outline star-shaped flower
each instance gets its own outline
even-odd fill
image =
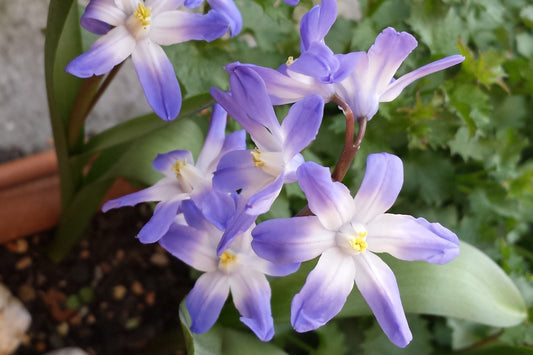
[[[409,216],[385,213],[392,206],[400,191],[403,181],[403,169],[401,160],[394,155],[382,153],[369,155],[367,162],[367,169],[361,186],[354,199],[343,184],[331,180],[329,169],[312,162],[303,163],[297,171],[298,180],[308,200],[310,210],[316,215],[283,219],[272,219],[259,224],[252,232],[253,240],[252,247],[259,256],[276,263],[283,264],[306,261],[320,256],[318,263],[308,276],[303,288],[293,299],[291,310],[291,322],[296,331],[303,332],[315,329],[325,324],[341,310],[355,282],[362,295],[372,310],[378,322],[391,341],[402,348],[409,343],[412,337],[404,313],[396,280],[392,271],[375,253],[386,252],[397,258],[410,261],[421,260],[438,264],[447,263],[458,255],[459,251],[457,235],[438,224]]]

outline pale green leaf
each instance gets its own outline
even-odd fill
[[[381,255],[396,275],[404,308],[407,313],[427,314],[454,317],[488,325],[500,327],[514,326],[525,320],[527,313],[523,298],[517,288],[501,268],[482,252],[463,241],[460,245],[461,253],[456,259],[445,265],[435,265],[422,262],[407,262],[398,260],[386,255]],[[290,314],[290,300],[301,288],[308,273],[313,268],[313,263],[305,263],[297,273],[271,282],[273,293],[273,312],[276,322],[287,322]],[[371,314],[370,309],[355,287],[338,317],[347,317]]]
[[[185,305],[185,300],[180,305],[180,310],[179,315],[188,353],[190,355],[247,355],[251,354],[258,355],[288,355],[284,351],[271,343],[263,342],[257,338],[251,331],[245,333],[237,330],[216,325],[206,332],[201,334],[196,334],[190,331],[190,318]]]
[[[413,340],[404,348],[400,348],[391,343],[377,322],[374,322],[373,326],[365,332],[365,340],[362,345],[364,355],[384,354],[391,355],[414,354],[430,354],[432,350],[431,341],[431,335],[427,327],[427,322],[420,317],[413,316],[409,316],[408,319],[409,326],[413,335]]]

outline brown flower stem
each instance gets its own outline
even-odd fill
[[[346,125],[344,146],[338,161],[332,174],[332,181],[342,181],[348,170],[356,154],[360,148],[363,139],[366,131],[367,121],[368,121],[366,117],[358,117],[357,122],[359,126],[357,134],[354,140],[354,128],[355,122],[353,113],[350,108],[346,103],[335,96],[331,101],[337,104],[342,110],[346,119]],[[295,216],[307,216],[313,214],[307,205]]]
[[[353,113],[350,108],[346,103],[335,96],[331,101],[335,103],[343,110],[346,120],[345,143],[337,164],[332,174],[332,179],[335,181],[342,181],[348,170],[358,150],[359,150],[366,131],[367,119],[366,117],[358,117],[357,120],[359,127],[356,137],[354,141],[354,128],[355,122]]]

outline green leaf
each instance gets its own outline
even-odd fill
[[[86,158],[104,150],[124,143],[131,142],[150,134],[154,131],[164,129],[170,125],[203,109],[214,103],[213,98],[207,93],[203,93],[183,100],[182,107],[179,115],[175,120],[170,123],[162,120],[153,113],[133,119],[117,125],[92,137],[84,148],[83,156]]]
[[[462,351],[461,354],[468,355],[510,355],[508,354],[517,355],[533,355],[533,349],[529,347],[517,347],[501,345],[497,345],[495,346],[489,346],[478,349],[467,351]]]
[[[412,3],[411,7],[411,15],[408,22],[429,48],[434,55],[446,55],[455,54],[457,51],[456,45],[460,37],[464,37],[465,30],[461,19],[453,8],[449,8],[436,1],[427,1]]]
[[[66,208],[73,197],[77,185],[81,177],[81,171],[74,171],[68,163],[69,151],[66,133],[66,129],[72,107],[82,80],[64,72],[65,67],[72,58],[81,53],[81,37],[77,11],[78,7],[77,2],[70,0],[52,0],[49,4],[44,53],[45,67],[45,79],[52,131],[58,160],[58,167],[61,183],[61,199],[62,209]]]
[[[332,354],[339,355],[347,354],[347,351],[345,339],[345,335],[340,328],[336,322],[330,322],[316,330],[319,338],[319,345],[316,350],[312,351],[309,355],[328,355]]]
[[[529,5],[524,7],[523,7],[521,11],[520,12],[520,17],[521,19],[528,27],[533,28],[533,5]]]
[[[395,259],[387,255],[381,255],[396,275],[404,308],[407,313],[427,314],[454,317],[492,326],[505,327],[516,325],[526,319],[527,313],[523,298],[517,288],[499,266],[483,253],[465,242],[460,242],[461,254],[450,263],[443,265],[435,265],[423,262],[408,262]],[[297,273],[271,281],[273,312],[276,323],[289,321],[291,299],[300,289],[313,266],[312,262],[303,264]],[[354,288],[338,317],[347,317],[372,314],[359,292]]]
[[[187,353],[191,355],[247,355],[251,354],[258,355],[287,355],[285,352],[273,344],[260,341],[251,331],[247,333],[224,327],[217,325],[213,326],[210,330],[202,334],[196,334],[190,331],[190,318],[184,301],[181,302],[179,315],[187,349]]]
[[[198,123],[192,119],[189,118],[174,122],[152,132],[141,138],[129,143],[128,147],[119,159],[113,158],[113,164],[101,178],[106,179],[117,178],[122,177],[148,185],[153,184],[162,178],[162,174],[152,168],[152,160],[160,153],[164,153],[178,149],[190,150],[196,157],[202,146],[204,139],[204,134]],[[109,158],[103,153],[99,158],[101,161]]]
[[[53,241],[48,254],[52,260],[57,261],[61,260],[69,251],[72,246],[76,243],[90,221],[105,195],[114,182],[114,179],[107,179],[98,181],[94,183],[83,186],[76,194],[70,204],[68,209],[64,210],[60,217],[60,221]]]

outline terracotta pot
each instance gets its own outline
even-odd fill
[[[59,177],[57,173],[57,159],[54,151],[37,154],[0,165],[0,244],[51,228],[58,224],[60,212],[60,200]],[[118,179],[105,197],[104,201],[122,196],[137,190],[124,179]]]

